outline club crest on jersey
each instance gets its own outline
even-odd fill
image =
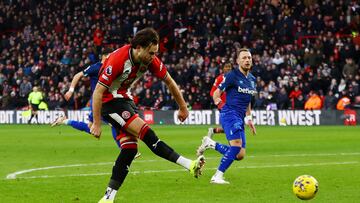
[[[129,111],[123,111],[122,113],[122,117],[125,119],[129,119],[131,115]]]
[[[107,75],[111,75],[112,73],[112,66],[108,66],[105,71]]]

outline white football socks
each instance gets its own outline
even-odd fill
[[[186,158],[182,156],[181,156],[177,159],[176,163],[180,165],[189,170],[190,168],[191,162],[192,162],[191,160]]]
[[[65,119],[61,122],[65,125],[70,125],[68,123],[69,119]]]
[[[221,171],[217,170],[213,177],[216,178],[221,178],[222,179],[223,178],[223,174],[225,174]]]

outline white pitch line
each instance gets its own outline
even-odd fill
[[[296,164],[286,164],[272,165],[268,165],[238,166],[233,167],[233,168],[244,169],[251,169],[272,168],[280,168],[297,167],[318,166],[340,165],[346,165],[357,164],[360,162],[356,161],[350,161],[348,162],[328,162],[318,163]],[[51,178],[72,177],[97,176],[106,175],[111,175],[111,173],[96,173],[92,174],[80,174],[58,175],[45,175],[39,176],[21,177],[21,179],[30,179]],[[169,170],[156,170],[134,171],[130,171],[129,173],[134,174],[138,174],[145,173],[143,174],[156,173],[179,172],[186,171],[185,169],[184,169],[173,169]],[[207,170],[215,170],[218,168],[207,168]],[[15,178],[11,178],[9,179],[13,179]]]
[[[6,178],[7,179],[15,179],[17,175],[28,173],[35,171],[47,170],[51,169],[64,168],[76,167],[89,166],[102,165],[106,165],[113,164],[113,162],[102,162],[104,163],[99,163],[81,164],[65,165],[57,166],[53,166],[38,168],[29,169],[15,172],[7,175]]]
[[[29,169],[23,170],[8,174],[5,179],[16,179],[18,175],[19,175],[36,171],[55,169],[60,168],[81,167],[91,166],[102,165],[106,165],[115,164],[112,162],[105,162],[101,163],[79,164],[65,165],[57,166],[53,166],[38,168]],[[353,153],[332,153],[310,154],[286,154],[255,156],[248,156],[248,158],[265,157],[295,157],[316,156],[343,156],[360,155],[360,152],[355,152]],[[144,162],[153,162],[161,160],[162,159],[157,159],[159,160],[135,160],[135,162],[143,163]],[[54,177],[52,176],[42,175],[44,176],[37,176],[27,177],[25,178],[40,177],[50,177]],[[208,160],[214,159],[218,159],[221,157],[207,157]],[[84,176],[80,174],[76,175],[74,175],[74,176]],[[64,177],[73,176],[73,175],[66,175]],[[62,175],[58,176],[54,176],[55,177],[63,177]],[[146,172],[146,171],[143,173],[152,173],[150,172]],[[132,172],[135,173],[141,173],[139,172]],[[109,173],[104,173],[104,175],[106,174],[107,175]],[[170,172],[172,171],[174,170],[170,170]],[[174,171],[178,171],[180,170],[176,170]]]

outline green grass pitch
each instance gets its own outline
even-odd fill
[[[171,203],[226,202],[230,203],[245,202],[302,202],[292,194],[292,183],[297,176],[307,174],[314,176],[319,182],[319,192],[311,202],[360,202],[360,127],[334,126],[310,127],[275,127],[257,126],[258,134],[253,137],[247,128],[247,156],[243,161],[234,163],[225,174],[226,180],[230,181],[231,185],[213,185],[208,182],[217,168],[221,156],[215,151],[206,151],[205,155],[207,159],[204,175],[198,179],[194,178],[179,166],[156,157],[142,142],[139,147],[143,156],[133,162],[128,176],[117,195],[116,202],[167,202]],[[102,196],[109,180],[113,162],[120,152],[111,137],[109,127],[103,125],[103,134],[100,140],[96,140],[89,135],[66,126],[53,128],[41,125],[0,125],[0,202],[30,203],[35,202],[97,202]],[[152,127],[160,138],[170,145],[179,153],[194,160],[196,149],[209,126],[163,126],[157,125]],[[224,134],[215,135],[215,140],[225,143]]]

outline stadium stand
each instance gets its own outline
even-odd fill
[[[252,50],[254,64],[252,72],[257,78],[257,93],[253,103],[255,109],[302,109],[312,92],[316,92],[322,101],[322,108],[335,109],[339,99],[346,97],[350,99],[350,107],[360,107],[360,84],[360,14],[358,0],[323,1],[311,0],[258,0],[239,1],[183,0],[156,1],[134,0],[89,1],[85,4],[80,0],[57,1],[53,0],[5,0],[0,2],[0,109],[20,109],[26,106],[26,99],[33,86],[39,86],[45,94],[49,109],[80,109],[86,106],[90,97],[89,80],[81,80],[74,97],[68,104],[62,96],[69,88],[71,79],[76,73],[98,60],[98,56],[105,47],[115,49],[128,42],[129,38],[138,30],[149,26],[153,27],[159,32],[161,39],[159,56],[166,64],[170,73],[179,85],[191,109],[206,109],[215,108],[209,94],[214,79],[220,73],[223,64],[230,61],[235,65],[236,51],[243,46]],[[136,100],[143,109],[176,109],[176,104],[161,82],[147,74],[134,88],[137,95],[144,99]]]

